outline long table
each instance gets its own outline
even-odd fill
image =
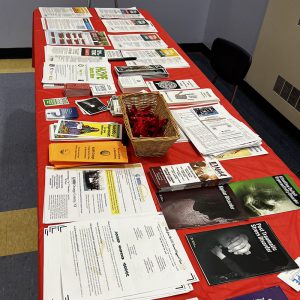
[[[33,15],[33,61],[35,68],[35,93],[36,115],[37,161],[38,185],[38,223],[39,231],[38,242],[39,264],[39,299],[43,299],[43,229],[48,226],[42,223],[45,179],[45,168],[48,164],[49,126],[50,122],[45,120],[45,109],[42,99],[63,96],[63,91],[58,89],[43,89],[41,82],[43,69],[45,37],[40,21],[41,15],[37,9]],[[271,286],[278,285],[282,288],[289,299],[298,299],[297,293],[279,279],[276,274],[267,275],[214,286],[209,286],[186,240],[185,234],[233,226],[241,224],[248,224],[249,220],[237,223],[190,229],[178,230],[179,237],[201,281],[193,285],[194,290],[188,294],[172,297],[173,300],[195,298],[212,300],[223,299],[256,291]],[[297,177],[281,160],[265,142],[262,146],[270,153],[267,155],[249,158],[222,161],[223,166],[233,177],[233,181],[237,181],[281,174],[289,174],[300,187],[300,181]],[[141,10],[146,19],[151,20],[157,29],[160,36],[169,46],[174,48],[190,63],[190,68],[174,69],[168,69],[170,75],[169,79],[185,79],[192,78],[202,88],[211,88],[220,99],[223,106],[236,118],[246,123],[241,116],[208,79],[186,55],[169,35],[147,11]],[[300,244],[300,211],[293,211],[264,217],[252,218],[251,222],[264,220],[269,224],[291,257],[295,259],[299,256]],[[202,160],[201,156],[191,143],[175,143],[164,157],[154,158],[141,158],[135,156],[132,147],[128,146],[129,163],[142,162],[157,209],[160,210],[155,194],[156,190],[154,185],[149,176],[149,167]],[[113,121],[122,122],[122,118],[113,118],[108,111],[99,115],[89,116],[88,121]],[[91,20],[95,29],[99,31],[107,31],[93,8],[90,9],[92,16]],[[69,98],[70,105],[74,106],[74,102],[76,98]],[[111,65],[125,65],[124,62],[116,62]],[[79,119],[88,120],[81,113]],[[105,102],[110,97],[101,97]],[[113,74],[116,81],[117,76]]]

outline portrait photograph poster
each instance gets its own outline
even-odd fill
[[[272,230],[266,222],[258,222],[250,224],[197,233],[187,235],[188,242],[207,280],[209,285],[215,285],[261,275],[280,272],[286,270],[298,268],[298,266],[285,250]]]

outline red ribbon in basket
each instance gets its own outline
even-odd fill
[[[158,137],[163,136],[166,125],[168,121],[167,119],[159,119],[159,117],[154,115],[151,111],[151,107],[150,106],[143,109],[139,110],[133,105],[129,111],[128,109],[128,115],[130,124],[132,129],[132,133],[134,137]]]

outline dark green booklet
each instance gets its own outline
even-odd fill
[[[289,211],[295,210],[300,208],[300,189],[288,175],[280,175],[229,183],[223,186],[199,188],[194,189],[160,193],[157,194],[162,211],[168,224],[169,228],[176,229],[226,223],[246,219],[253,217],[279,213]]]

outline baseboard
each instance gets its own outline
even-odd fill
[[[3,59],[19,59],[32,58],[32,48],[1,48],[0,51],[0,58]]]

